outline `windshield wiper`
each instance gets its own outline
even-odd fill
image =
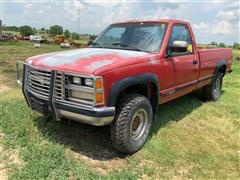
[[[144,52],[151,53],[151,52],[144,50],[141,49],[127,44],[123,44],[119,42],[114,42],[116,43],[112,43],[112,45],[118,45],[122,47],[126,47],[131,50]]]
[[[98,43],[93,42],[89,45],[97,46],[99,48],[105,48],[105,47]]]

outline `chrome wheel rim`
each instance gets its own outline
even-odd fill
[[[220,92],[221,87],[221,83],[220,78],[217,78],[214,84],[213,91],[214,96],[217,98],[220,96],[221,90]]]
[[[130,130],[130,135],[132,140],[135,141],[139,140],[143,135],[147,128],[148,120],[147,111],[142,108],[138,110],[137,110],[133,116],[131,121]]]

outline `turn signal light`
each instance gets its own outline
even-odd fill
[[[96,88],[97,89],[102,89],[102,82],[101,78],[97,78],[95,82]]]
[[[103,94],[101,93],[96,93],[96,103],[102,103],[103,99]]]

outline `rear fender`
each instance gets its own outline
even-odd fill
[[[227,66],[227,62],[225,60],[221,60],[217,63],[216,67],[215,72],[214,74],[216,78],[217,73],[219,72],[223,65],[224,66],[226,67]],[[225,73],[225,71],[223,75],[224,77]]]

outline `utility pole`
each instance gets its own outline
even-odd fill
[[[1,11],[0,14],[0,38],[2,38],[2,27],[3,21],[2,23],[3,19],[2,21],[3,14],[2,10],[3,11],[2,5],[3,7],[3,3],[2,0],[0,0],[1,9],[0,10]]]
[[[79,31],[80,27],[79,29],[80,17],[80,7],[78,10],[78,36],[79,34],[78,40],[78,44],[80,41],[80,32]]]

